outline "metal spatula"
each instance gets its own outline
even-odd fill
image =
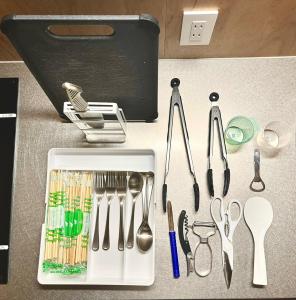
[[[253,284],[258,285],[267,285],[267,279],[266,264],[264,246],[264,241],[265,235],[272,222],[273,218],[273,210],[271,205],[269,201],[264,198],[260,197],[253,197],[248,199],[245,205],[244,210],[244,217],[247,224],[253,236],[254,244],[254,263]]]

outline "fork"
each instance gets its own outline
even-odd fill
[[[118,246],[118,250],[123,251],[124,249],[124,238],[123,219],[123,207],[124,201],[126,197],[127,183],[127,173],[125,172],[118,172],[117,175],[117,193],[120,205],[120,214],[119,231]]]
[[[115,194],[116,190],[116,178],[114,172],[107,172],[105,184],[105,189],[107,197],[108,206],[107,210],[107,214],[105,230],[103,242],[103,248],[104,250],[108,250],[110,247],[110,235],[109,226],[110,208],[111,200],[112,200]]]
[[[95,229],[93,238],[92,249],[93,251],[97,251],[99,248],[99,213],[100,203],[103,198],[105,194],[105,184],[104,173],[95,172],[95,182],[94,186],[95,194],[97,202],[97,211],[96,216]]]

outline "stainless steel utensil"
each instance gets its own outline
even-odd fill
[[[219,97],[218,93],[214,92],[210,94],[209,98],[212,104],[209,116],[209,125],[208,148],[208,162],[207,181],[208,189],[211,196],[214,197],[213,171],[211,161],[213,156],[214,140],[214,122],[217,121],[218,133],[219,142],[220,146],[221,156],[224,163],[224,177],[223,198],[227,193],[229,188],[230,182],[230,170],[228,166],[227,153],[224,136],[224,132],[223,127],[221,113],[218,105],[213,105],[213,101],[214,102],[218,101]]]
[[[153,242],[153,234],[148,221],[149,215],[149,211],[154,184],[154,175],[151,171],[145,175],[145,197],[143,197],[143,202],[142,200],[143,206],[143,217],[142,222],[137,232],[136,239],[137,245],[140,250],[144,252],[148,251],[151,247]],[[150,194],[149,192],[150,189]]]
[[[162,192],[163,211],[166,212],[167,203],[166,205],[167,197],[167,186],[166,181],[169,171],[170,156],[172,135],[173,124],[174,110],[175,106],[177,106],[179,111],[182,128],[182,131],[186,150],[189,167],[194,182],[193,186],[195,201],[195,210],[198,211],[199,207],[199,187],[197,183],[194,169],[192,156],[190,148],[188,131],[187,128],[183,106],[181,97],[178,88],[180,81],[177,77],[171,80],[171,87],[173,88],[170,105],[168,126],[167,141],[166,159],[164,180]]]
[[[252,234],[254,242],[254,263],[253,284],[258,285],[267,285],[267,276],[265,255],[264,246],[264,241],[266,233],[270,226],[272,222],[273,218],[273,210],[271,205],[269,201],[264,198],[260,197],[252,197],[246,201],[244,209],[244,217],[247,224]]]
[[[211,203],[210,207],[211,215],[219,231],[221,237],[222,249],[222,264],[227,288],[229,288],[231,283],[233,268],[233,244],[232,242],[235,229],[239,222],[241,218],[242,212],[242,207],[239,201],[235,200],[230,201],[226,210],[225,209],[223,200],[219,198],[214,198]],[[231,207],[233,206],[237,206],[239,210],[237,219],[233,220],[232,218]],[[215,212],[217,208],[214,208],[216,202],[219,202],[219,209],[218,213]]]
[[[102,114],[98,112],[93,112],[93,104],[86,102],[81,95],[82,91],[83,92],[82,88],[74,84],[67,82],[63,82],[62,86],[66,91],[68,98],[74,109],[78,114],[76,115],[70,112],[69,110],[65,111],[65,105],[64,108],[64,113],[68,116],[70,120],[77,124],[80,129],[85,130],[93,128],[100,129],[104,128],[104,119]]]
[[[265,184],[261,178],[260,173],[260,151],[257,149],[255,149],[254,152],[254,163],[255,175],[251,183],[250,184],[250,189],[255,192],[260,192],[265,190]],[[261,185],[261,187],[259,188],[255,187],[254,183],[260,183]]]
[[[115,195],[116,189],[116,180],[114,172],[107,172],[105,184],[105,188],[107,197],[108,204],[107,213],[106,223],[104,236],[103,243],[103,248],[104,250],[108,250],[110,247],[110,238],[109,223],[110,209],[110,205],[112,200]]]
[[[195,221],[192,225],[188,225],[188,217],[185,210],[182,210],[179,217],[178,224],[179,234],[179,238],[181,246],[186,258],[187,272],[188,277],[193,270],[197,275],[201,277],[205,277],[210,274],[212,269],[213,255],[211,247],[208,239],[216,233],[216,226],[214,222]],[[198,236],[199,240],[195,247],[194,254],[192,253],[188,237],[189,229],[191,229],[194,235]],[[207,268],[201,269],[199,265],[202,261],[198,256],[198,252],[203,252],[203,261],[204,259],[205,250],[208,252],[209,262]],[[209,229],[206,233],[197,231],[200,227]],[[204,249],[204,251],[201,250]]]
[[[137,172],[133,172],[130,176],[128,183],[128,187],[131,194],[133,198],[132,209],[130,224],[128,235],[127,244],[127,248],[133,248],[134,244],[134,221],[135,203],[137,198],[140,194],[142,192],[143,184],[143,179],[141,174]]]
[[[196,244],[194,252],[194,270],[197,275],[201,277],[205,277],[209,275],[211,273],[213,260],[213,256],[212,249],[209,242],[209,238],[215,234],[216,232],[216,225],[212,222],[196,221],[189,227],[191,227],[193,234],[194,234],[199,237],[199,242]],[[198,266],[200,262],[200,258],[198,258],[198,252],[200,252],[202,248],[207,249],[209,260],[209,264],[207,268],[202,269]],[[208,228],[210,230],[205,233],[198,232],[197,228],[201,228],[199,227]],[[206,249],[202,252],[204,256],[205,254]]]
[[[118,250],[123,251],[124,249],[124,236],[123,217],[123,208],[124,202],[126,198],[127,186],[127,172],[119,172],[117,175],[117,194],[119,199],[120,209],[120,214],[119,231],[118,246]]]
[[[95,182],[94,186],[95,194],[97,202],[97,209],[96,216],[95,229],[93,238],[92,249],[93,251],[97,251],[99,248],[99,213],[100,203],[103,198],[105,194],[105,182],[104,173],[96,172],[95,175]]]
[[[77,112],[86,112],[88,107],[88,103],[85,101],[81,95],[82,91],[83,92],[82,88],[78,86],[68,82],[64,82],[61,86],[65,89],[69,99],[74,108]]]

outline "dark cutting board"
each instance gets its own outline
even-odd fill
[[[127,16],[71,16],[67,15],[53,16],[12,15],[4,17],[1,23],[1,29],[8,37],[61,116],[63,116],[63,102],[68,101],[65,91],[62,87],[62,83],[67,81],[83,87],[83,96],[87,102],[116,102],[123,110],[127,119],[131,120],[152,121],[157,117],[158,53],[158,42],[159,28],[158,23],[151,15]],[[57,25],[67,26],[80,25],[107,25],[112,27],[114,32],[111,36],[69,35],[54,35],[49,28]]]

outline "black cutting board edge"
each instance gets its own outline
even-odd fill
[[[128,121],[152,121],[158,117],[157,101],[158,75],[158,43],[159,27],[155,18],[146,14],[138,16],[24,16],[13,15],[4,17],[1,23],[1,30],[6,34],[53,104],[60,115],[64,117],[63,112],[63,104],[67,99],[65,91],[61,87],[63,82],[68,81],[81,86],[84,91],[83,96],[87,101],[110,102],[116,102],[123,110]],[[59,24],[104,24],[112,26],[116,34],[109,39],[87,37],[56,37],[48,32],[48,27]]]

